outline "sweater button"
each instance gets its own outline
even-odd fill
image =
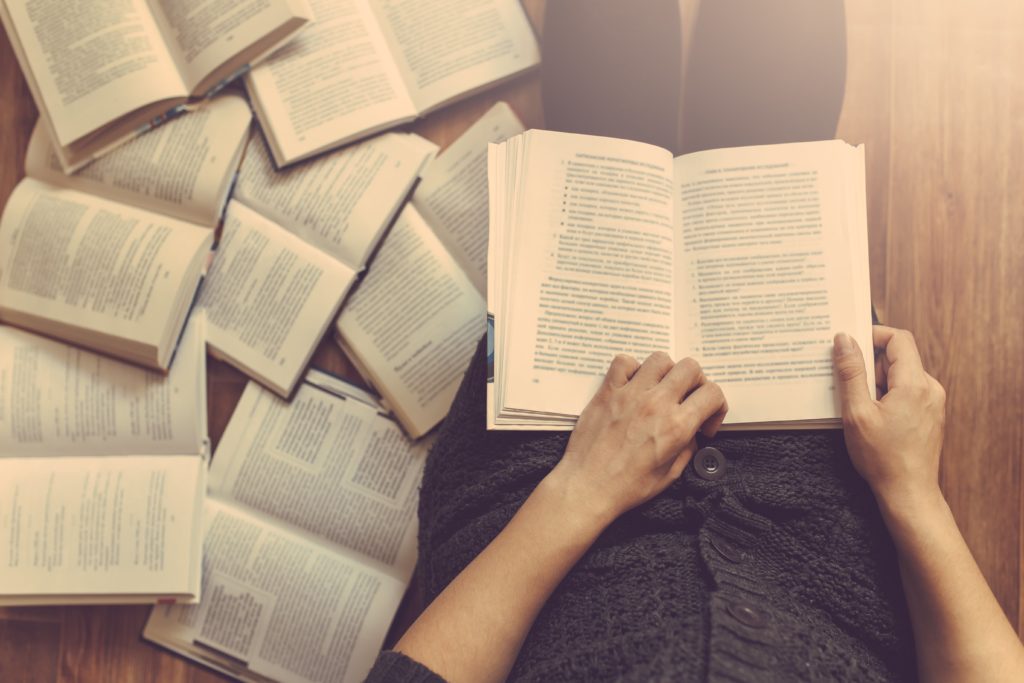
[[[706,480],[712,481],[717,480],[724,476],[726,461],[724,456],[718,448],[710,447],[704,447],[697,451],[693,460],[693,465],[698,476]]]
[[[751,628],[758,629],[764,629],[767,625],[767,618],[762,612],[748,605],[743,604],[729,603],[727,607],[728,613],[739,622]]]

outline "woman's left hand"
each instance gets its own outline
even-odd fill
[[[563,458],[549,476],[568,490],[573,498],[609,522],[626,511],[656,496],[680,476],[696,450],[695,438],[698,431],[712,437],[721,425],[728,408],[724,394],[718,386],[708,380],[697,362],[689,357],[675,364],[667,354],[659,352],[650,356],[642,365],[630,356],[620,355],[613,360],[601,387],[582,413],[570,439]]]

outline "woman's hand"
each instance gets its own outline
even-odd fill
[[[570,439],[563,458],[549,476],[550,481],[559,484],[577,501],[609,522],[622,513],[654,497],[679,477],[696,450],[695,435],[699,431],[713,437],[727,413],[727,402],[720,388],[706,378],[698,363],[689,357],[675,364],[666,353],[652,354],[642,365],[630,356],[620,355],[613,360],[601,387],[582,413]]]
[[[883,397],[876,401],[869,393],[862,353],[854,339],[846,334],[835,335],[834,358],[842,404],[845,440],[854,466],[867,481],[880,502],[913,501],[940,495],[938,486],[939,462],[943,438],[945,393],[939,382],[925,372],[913,336],[907,331],[877,325],[873,329],[874,347],[885,350],[876,359],[876,382]]]

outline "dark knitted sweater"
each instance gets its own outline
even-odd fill
[[[624,515],[610,526],[554,592],[536,621],[508,678],[512,681],[883,681],[916,679],[914,651],[893,548],[869,490],[851,466],[839,430],[814,432],[731,433],[701,443],[717,447],[727,459],[725,475],[713,482],[699,477],[692,465],[663,495]],[[432,600],[501,530],[563,452],[568,435],[485,431],[485,361],[481,345],[426,466],[420,506],[420,577],[427,601]],[[440,681],[428,669],[396,653],[383,653],[368,681]]]

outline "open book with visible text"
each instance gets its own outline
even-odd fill
[[[317,346],[335,317],[348,291],[418,179],[423,166],[436,152],[435,146],[417,135],[388,133],[277,173],[261,139],[255,133],[248,147],[226,215],[214,263],[200,293],[199,304],[209,315],[209,350],[285,398],[292,393]]]
[[[249,93],[278,165],[286,165],[423,116],[447,104],[494,85],[540,64],[539,47],[519,0],[469,0],[434,2],[419,0],[312,0],[317,22],[245,77]]]
[[[64,171],[74,171],[141,132],[185,110],[194,98],[207,96],[288,39],[313,18],[306,0],[242,0],[230,3],[212,1],[138,0],[70,4],[61,0],[0,0],[0,16]]]
[[[208,449],[206,421],[206,373],[202,315],[196,317],[185,332],[173,370],[166,376],[3,325],[0,330],[0,605],[101,604],[192,602],[199,600],[202,505],[205,492]]]
[[[498,102],[427,167],[410,203],[403,211],[338,318],[334,337],[364,378],[378,390],[410,435],[416,438],[431,430],[447,413],[484,328],[487,239],[487,199],[486,176],[487,145],[522,132],[522,126],[507,103]]]
[[[202,603],[197,606],[154,607],[143,637],[240,680],[259,682],[362,681],[372,666],[408,584],[415,564],[418,491],[427,445],[408,441],[394,421],[384,415],[371,395],[332,376],[311,370],[289,404],[251,381],[246,388],[214,457],[210,473],[210,494],[206,504]]]
[[[46,133],[38,123],[30,141],[25,164],[27,176],[11,194],[0,221],[0,321],[157,369],[167,370],[205,269],[217,225],[249,133],[251,113],[243,97],[226,95],[209,100],[200,110],[135,139],[74,175],[63,175]]]
[[[864,351],[869,376],[873,371],[863,148],[832,141],[714,150],[673,157],[664,149],[637,142],[545,131],[531,131],[491,148],[489,160],[490,212],[488,295],[494,370],[489,380],[488,427],[494,429],[569,429],[598,387],[614,354],[627,353],[641,360],[654,351],[667,351],[675,360],[694,356],[710,379],[720,384],[730,404],[725,429],[788,429],[839,426],[841,414],[834,383],[831,355],[832,337],[841,330],[854,336]]]

